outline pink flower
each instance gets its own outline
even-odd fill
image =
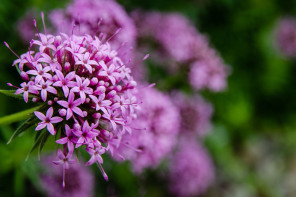
[[[34,75],[36,76],[35,81],[36,83],[40,83],[38,82],[44,81],[44,78],[49,79],[53,76],[48,73],[46,73],[50,71],[50,67],[46,66],[43,68],[44,67],[40,64],[37,64],[36,66],[36,70],[30,70],[26,72],[27,74]]]
[[[180,125],[180,119],[178,110],[171,101],[169,96],[151,88],[144,88],[138,92],[140,93],[136,96],[142,100],[141,110],[137,114],[137,119],[133,121],[131,125],[132,134],[126,133],[119,141],[114,137],[112,135],[113,142],[117,142],[117,144],[110,144],[111,151],[113,151],[113,156],[116,160],[121,161],[123,157],[131,161],[133,170],[137,173],[140,173],[147,168],[156,168],[164,158],[168,156],[172,151],[177,141]]]
[[[22,88],[17,89],[15,93],[15,94],[19,94],[23,93],[23,97],[26,103],[28,102],[28,99],[29,93],[35,94],[39,94],[39,93],[36,87],[30,82],[28,82],[28,85],[26,82],[22,82],[24,83],[21,83],[21,86]]]
[[[68,147],[69,153],[73,153],[74,147],[74,142],[76,145],[77,141],[77,138],[72,131],[72,130],[66,123],[65,127],[65,131],[66,137],[60,139],[56,141],[56,143],[61,144],[66,144],[66,142]]]
[[[93,101],[95,104],[96,111],[102,110],[105,114],[108,114],[107,108],[109,108],[109,106],[113,103],[109,100],[105,99],[105,94],[101,94],[101,95],[98,96],[100,97],[93,96],[95,95],[90,95],[90,97]]]
[[[71,158],[72,154],[68,153],[66,157],[65,154],[59,149],[57,154],[59,159],[61,159],[57,161],[53,161],[54,164],[59,165],[63,165],[63,183],[62,185],[64,189],[65,187],[65,177],[66,169],[69,169],[69,164],[73,164],[77,162],[74,160],[69,159]]]
[[[121,136],[127,131],[131,133],[130,125],[132,120],[136,117],[135,113],[139,107],[135,96],[137,91],[137,85],[127,68],[119,56],[117,51],[104,39],[87,35],[82,36],[62,34],[56,36],[47,34],[37,33],[39,40],[32,40],[30,48],[35,49],[21,55],[18,60],[14,61],[13,65],[18,67],[21,71],[21,76],[26,82],[21,84],[22,88],[18,88],[15,94],[22,94],[26,103],[31,95],[32,101],[41,106],[40,112],[34,112],[40,121],[35,129],[38,130],[47,127],[47,130],[53,135],[61,136],[56,141],[57,144],[62,144],[64,157],[59,153],[60,160],[67,158],[65,155],[71,155],[77,147],[82,147],[90,154],[91,158],[87,165],[92,164],[94,155],[97,159],[97,163],[105,178],[107,177],[101,165],[102,161],[97,154],[102,155],[108,148],[110,143],[114,143],[110,137],[121,139]],[[57,117],[53,117],[53,110],[57,113]],[[127,103],[132,100],[132,104]],[[54,123],[59,123],[59,125],[54,125]]]
[[[65,170],[65,176],[60,172],[64,172],[63,166],[63,162],[59,161],[57,163],[58,165],[54,165],[51,161],[55,159],[55,155],[51,155],[47,156],[44,155],[41,159],[42,168],[46,169],[46,172],[42,172],[40,175],[40,184],[45,193],[46,196],[51,197],[87,197],[94,196],[94,190],[95,182],[94,174],[91,170],[80,164],[76,162],[67,162],[70,164],[68,169]],[[64,187],[58,180],[64,180],[65,183]],[[64,157],[63,153],[59,153],[61,157],[58,159],[63,159]]]
[[[86,164],[87,165],[91,165],[96,162],[100,163],[101,165],[103,162],[103,160],[101,156],[105,151],[105,149],[101,149],[97,148],[96,150],[89,148],[85,149],[89,152],[87,153],[91,153],[89,154],[92,155],[90,159]]]
[[[113,37],[110,41],[114,46],[119,47],[122,42],[127,42],[130,47],[135,46],[136,40],[136,29],[134,24],[132,20],[121,6],[116,1],[112,0],[104,1],[106,0],[76,0],[69,4],[65,10],[55,10],[50,13],[50,20],[58,32],[64,32],[70,35],[71,33],[72,21],[76,22],[80,27],[73,30],[77,34],[85,34],[96,35],[98,29],[105,33],[108,38],[115,33],[117,29],[121,29],[120,33]]]
[[[178,108],[180,113],[181,119],[180,135],[186,136],[194,138],[197,136],[200,138],[204,137],[210,130],[211,128],[211,119],[213,111],[213,108],[211,104],[206,101],[199,95],[194,95],[190,97],[186,95],[180,93],[175,92],[172,96],[174,103]]]
[[[189,81],[193,88],[197,89],[195,90],[200,90],[206,88],[216,92],[224,90],[227,86],[226,80],[225,80],[229,74],[229,69],[226,69],[218,57],[212,57],[208,59],[203,61],[197,61],[193,63],[192,62],[191,68],[189,74]]]
[[[100,66],[104,69],[101,71],[100,70],[99,76],[104,76],[108,77],[112,84],[113,85],[117,84],[116,83],[116,76],[117,78],[121,76],[120,75],[117,71],[116,73],[115,67],[112,63],[109,67],[109,68],[106,66],[104,62],[100,62]]]
[[[40,58],[39,62],[40,60],[40,62],[44,62],[49,64],[49,68],[50,67],[52,72],[55,72],[56,68],[58,70],[62,70],[62,68],[60,64],[56,59],[52,58],[48,55],[46,53],[42,53],[42,57],[44,58]]]
[[[43,122],[38,123],[38,125],[35,130],[40,130],[46,127],[47,127],[47,130],[53,135],[57,134],[56,133],[56,129],[55,131],[53,124],[55,123],[58,123],[64,120],[60,117],[52,117],[53,113],[53,108],[51,107],[47,110],[46,115],[46,117],[43,113],[36,111],[33,113]]]
[[[296,56],[296,22],[295,18],[291,17],[287,17],[279,20],[277,25],[275,29],[275,36],[276,45],[279,50],[284,56],[289,57],[295,58]]]
[[[101,156],[104,152],[105,154],[105,148],[99,148],[97,147],[96,149],[88,148],[86,148],[87,151],[91,156],[90,160],[86,163],[87,166],[90,165],[94,164],[92,163],[97,163],[98,166],[105,180],[108,181],[108,177],[101,165],[103,162],[103,160]]]
[[[227,86],[227,82],[226,80],[230,73],[230,68],[225,64],[217,51],[211,47],[207,38],[199,32],[196,29],[186,17],[177,13],[167,13],[167,14],[156,12],[134,12],[133,16],[136,22],[139,32],[139,37],[143,39],[148,38],[153,40],[159,47],[155,47],[155,43],[151,48],[151,56],[154,62],[158,65],[165,65],[168,72],[177,73],[185,73],[184,77],[194,89],[198,91],[204,89],[208,89],[216,92],[224,90]],[[144,49],[147,50],[147,45],[145,42]]]
[[[91,53],[87,52],[84,54],[76,54],[77,58],[78,56],[78,61],[76,61],[75,65],[81,65],[85,66],[85,68],[90,72],[88,73],[92,73],[92,65],[98,66],[98,63],[95,61],[90,59],[90,54]]]
[[[51,87],[52,83],[51,81],[42,82],[41,80],[40,85],[36,85],[36,89],[41,90],[41,97],[44,102],[46,101],[47,97],[47,92],[54,94],[57,94],[57,90],[55,88]]]
[[[82,105],[84,103],[86,98],[86,94],[92,95],[91,94],[93,93],[93,89],[89,87],[88,87],[90,83],[90,80],[89,79],[85,79],[83,80],[78,76],[76,74],[76,86],[71,89],[71,91],[75,92],[79,92],[81,100]]]
[[[63,73],[61,71],[57,70],[56,69],[56,74],[58,78],[58,82],[57,80],[53,85],[53,86],[62,87],[64,94],[65,97],[68,97],[69,93],[69,87],[75,87],[76,83],[77,82],[72,81],[75,77],[75,71],[73,71],[69,73],[64,77]]]
[[[79,106],[81,104],[81,100],[80,98],[74,101],[74,92],[71,91],[68,98],[68,101],[62,101],[64,100],[58,101],[57,102],[58,104],[66,108],[67,109],[67,113],[66,118],[67,120],[71,118],[73,116],[73,112],[74,112],[78,115],[82,117],[84,117],[84,115],[82,111],[79,107],[76,106]]]
[[[213,183],[214,177],[214,167],[212,162],[208,154],[204,148],[197,142],[192,139],[184,138],[180,140],[178,149],[176,153],[170,158],[169,165],[169,186],[172,193],[177,196],[184,197],[198,196],[199,195],[206,191],[207,188]]]
[[[39,45],[39,49],[41,53],[42,52],[47,48],[49,48],[53,50],[56,50],[56,47],[52,44],[54,43],[54,39],[55,37],[51,35],[47,34],[38,34],[39,38],[40,36],[40,41],[38,40],[33,40],[33,44]]]
[[[98,135],[98,133],[92,132],[91,129],[92,129],[89,125],[88,121],[86,119],[86,122],[85,120],[81,131],[79,130],[73,130],[73,133],[78,137],[79,137],[76,143],[75,149],[76,148],[77,148],[84,144],[88,144],[92,139]]]

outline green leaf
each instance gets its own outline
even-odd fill
[[[26,131],[36,123],[38,122],[38,118],[37,118],[34,116],[31,117],[23,122],[16,130],[13,134],[10,139],[7,143],[7,144],[12,143],[10,142],[22,133]]]
[[[36,131],[35,137],[34,144],[27,157],[26,159],[27,161],[29,157],[32,152],[38,147],[39,147],[38,155],[40,158],[40,153],[42,150],[47,140],[50,135],[50,134],[47,130],[46,128],[41,131],[37,132]]]
[[[42,134],[37,134],[37,133],[35,134],[39,136],[34,138],[36,139],[34,142],[34,144],[32,148],[29,153],[29,156],[39,145],[40,147],[40,145],[42,141],[43,136],[44,138],[44,134],[45,136],[47,132],[45,129],[40,132]]]
[[[40,157],[40,154],[47,140],[50,135],[51,134],[47,131],[46,131],[42,138],[39,146],[39,150],[38,154]]]
[[[20,121],[26,119],[28,115],[35,111],[36,111],[41,107],[37,106],[39,107],[36,107],[29,109],[19,112],[9,115],[5,116],[0,118],[0,126],[4,125],[8,125],[12,123]]]
[[[20,99],[23,99],[23,94],[17,94],[16,96],[15,91],[16,90],[0,90],[0,93],[5,95],[8,96]]]

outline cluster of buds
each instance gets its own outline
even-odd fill
[[[130,121],[136,117],[135,113],[138,107],[136,96],[135,97],[137,83],[135,82],[130,74],[130,70],[117,55],[117,51],[110,47],[109,43],[88,35],[80,36],[61,34],[57,36],[47,34],[37,33],[39,39],[31,41],[29,51],[14,61],[13,65],[17,67],[24,82],[17,89],[15,94],[23,94],[23,98],[27,103],[30,99],[37,104],[41,105],[40,110],[33,112],[39,121],[36,130],[39,132],[48,132],[52,135],[56,135],[60,138],[55,142],[63,145],[63,150],[58,150],[58,157],[61,159],[55,163],[64,165],[64,171],[72,161],[71,157],[75,149],[82,145],[92,158],[85,165],[96,163],[107,181],[108,178],[101,165],[103,163],[102,154],[119,146],[121,137],[125,132],[131,132]],[[47,131],[39,131],[42,129],[47,129]]]

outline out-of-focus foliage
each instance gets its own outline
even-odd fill
[[[206,140],[206,145],[214,159],[216,170],[216,182],[203,196],[227,196],[246,197],[251,196],[270,197],[295,196],[296,174],[296,120],[296,60],[284,58],[275,48],[274,39],[274,28],[278,19],[284,15],[296,16],[296,1],[264,0],[260,1],[254,0],[239,1],[233,0],[167,0],[121,0],[119,1],[129,12],[136,9],[180,12],[188,17],[196,26],[199,31],[208,36],[210,42],[217,50],[232,70],[231,75],[228,79],[228,90],[217,94],[203,92],[214,106],[213,130]],[[33,140],[28,132],[7,146],[6,143],[18,124],[1,126],[0,141],[0,196],[39,196],[43,193],[37,189],[35,174],[38,168],[32,160],[25,161]],[[103,182],[97,168],[92,169],[97,173],[96,196],[164,196],[168,195],[164,189],[163,180],[153,172],[146,171],[147,179],[142,179],[132,174],[127,164],[117,164],[104,157],[105,162],[104,167],[110,178],[110,182]],[[16,23],[25,13],[29,9],[33,7],[46,13],[51,9],[64,6],[67,2],[55,0],[48,1],[34,0],[27,1],[15,0],[0,0],[0,40],[8,42],[18,55],[27,50],[28,45],[22,43],[16,30]],[[0,47],[0,88],[5,90],[7,81],[19,84],[20,78],[11,66],[12,62],[15,58],[3,43]],[[21,101],[0,95],[0,115],[4,116],[28,108]]]

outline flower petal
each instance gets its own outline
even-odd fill
[[[53,108],[51,107],[47,110],[46,115],[46,117],[50,119],[52,117],[53,113]]]
[[[47,130],[53,135],[57,134],[56,133],[55,128],[54,130],[53,124],[49,123],[47,125]]]
[[[43,121],[44,121],[46,117],[43,113],[36,111],[34,113],[37,117],[38,118]]]

